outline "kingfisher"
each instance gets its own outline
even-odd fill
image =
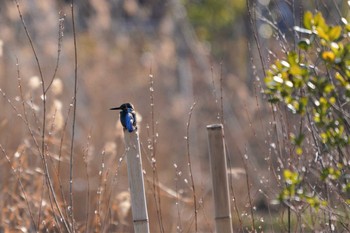
[[[118,107],[110,108],[110,110],[121,110],[120,113],[120,119],[122,126],[130,132],[130,133],[136,130],[137,129],[136,120],[136,116],[133,105],[130,103],[124,103]]]

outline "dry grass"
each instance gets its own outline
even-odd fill
[[[294,121],[285,124],[285,111],[273,111],[260,96],[261,82],[255,78],[263,75],[254,65],[259,56],[241,45],[249,43],[243,35],[238,36],[236,44],[228,46],[232,59],[218,64],[210,62],[208,51],[195,38],[189,37],[195,45],[184,59],[180,45],[186,41],[176,33],[183,28],[169,13],[154,27],[143,22],[149,11],[136,4],[124,6],[127,13],[141,12],[141,20],[135,17],[125,24],[109,10],[113,7],[109,1],[91,1],[93,12],[84,12],[85,5],[78,4],[76,8],[76,47],[74,43],[70,6],[53,0],[42,1],[34,0],[30,6],[28,1],[21,1],[19,7],[32,42],[30,43],[15,3],[1,3],[4,10],[0,17],[2,51],[0,59],[0,109],[0,199],[0,232],[133,232],[121,126],[117,122],[119,117],[107,109],[125,102],[132,102],[142,117],[140,129],[151,232],[214,232],[213,210],[207,146],[206,125],[219,122],[224,123],[230,170],[230,185],[233,221],[235,232],[278,232],[286,229],[286,214],[270,204],[278,192],[281,165],[299,161],[281,161],[283,153],[291,148],[283,134],[284,127],[292,125]],[[252,70],[253,83],[235,75],[243,77],[249,74],[244,70]],[[77,49],[78,72],[76,77],[74,49]],[[195,99],[196,105],[188,120],[188,112]],[[239,64],[231,69],[229,64]]]

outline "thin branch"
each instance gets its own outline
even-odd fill
[[[193,111],[194,107],[195,107],[196,103],[194,102],[190,109],[189,116],[188,114],[188,119],[186,131],[187,152],[188,165],[189,169],[189,174],[191,181],[193,196],[194,208],[195,226],[195,232],[198,232],[198,220],[197,211],[198,213],[197,206],[197,200],[195,188],[194,180],[193,176],[191,160],[190,155],[190,149],[189,132],[190,124]]]
[[[41,80],[42,94],[43,94],[42,98],[43,102],[42,101],[43,109],[43,116],[42,129],[41,140],[42,138],[41,147],[41,152],[43,159],[45,156],[45,140],[46,120],[46,105],[45,86],[45,82],[42,71],[38,56],[30,35],[22,15],[19,4],[18,0],[15,0],[17,9],[21,20],[21,22],[30,45],[36,62],[39,73],[40,78]],[[46,175],[49,176],[49,174]]]
[[[19,16],[20,16],[21,22],[30,45],[36,62],[39,73],[40,79],[41,79],[42,97],[43,103],[42,101],[43,109],[43,118],[42,125],[41,140],[42,138],[41,145],[41,154],[43,159],[43,163],[45,163],[46,163],[45,154],[45,141],[46,121],[46,105],[45,86],[45,82],[42,71],[38,56],[30,35],[22,15],[19,4],[18,0],[15,0],[16,5]],[[51,182],[51,180],[49,176],[48,172],[45,168],[45,172],[48,180],[47,182]],[[54,208],[51,202],[51,207],[54,212]],[[46,165],[44,164],[44,168],[47,164]]]
[[[66,133],[66,130],[68,125],[68,121],[71,111],[72,105],[74,104],[70,104],[64,125],[60,139],[59,149],[58,154],[57,175],[58,179],[60,177],[61,171],[61,165],[62,155],[63,145]],[[60,182],[59,183],[59,187],[64,205],[65,214],[68,216],[69,216],[67,205],[67,202],[64,193],[63,187],[61,182]],[[60,181],[60,178],[59,180]]]
[[[42,97],[43,102],[42,103],[43,109],[42,118],[41,141],[41,149],[38,151],[42,159],[43,166],[45,173],[45,178],[46,184],[50,192],[49,195],[50,205],[53,212],[55,213],[54,204],[58,211],[59,215],[62,220],[67,232],[70,232],[66,221],[61,211],[53,186],[49,171],[48,164],[46,158],[45,134],[46,130],[46,103],[45,82],[43,74],[37,53],[30,35],[24,20],[20,7],[18,0],[14,0],[17,8],[18,13],[20,17],[22,25],[25,31],[26,36],[28,40],[34,56],[37,66],[41,81]],[[22,118],[27,124],[28,128],[30,128],[29,124],[27,119]],[[34,141],[37,142],[33,134],[32,134]],[[57,224],[59,224],[56,217],[55,217]],[[52,203],[51,195],[52,195],[53,201]],[[31,134],[33,132],[30,130]]]
[[[89,222],[90,204],[90,179],[88,169],[89,166],[88,161],[89,151],[90,147],[91,133],[89,133],[89,134],[86,146],[85,147],[83,150],[83,158],[85,167],[87,184],[87,192],[86,211],[86,215],[85,232],[88,233],[89,231]]]
[[[100,230],[102,229],[102,220],[101,215],[102,211],[101,210],[102,200],[103,184],[104,180],[103,178],[105,174],[105,151],[102,151],[101,156],[101,167],[98,174],[99,174],[99,184],[97,188],[97,201],[96,206],[97,204],[96,211],[96,218],[97,216],[96,223],[97,225]]]
[[[246,177],[246,182],[248,194],[248,197],[250,209],[252,221],[252,232],[255,232],[255,219],[254,215],[253,204],[251,196],[250,182],[249,180],[248,167],[245,156],[240,152],[240,153],[244,168]],[[246,150],[245,152],[247,155],[247,148],[244,149]]]
[[[180,205],[179,200],[180,200],[179,189],[179,183],[178,185],[179,178],[181,175],[181,171],[179,171],[177,164],[174,164],[175,172],[176,176],[175,177],[175,184],[176,200],[177,218],[177,226],[178,232],[182,232],[183,231],[181,215],[180,209]]]
[[[151,155],[152,175],[153,179],[152,182],[153,186],[154,198],[156,205],[157,216],[159,224],[160,232],[165,233],[164,228],[162,216],[161,201],[160,194],[160,190],[158,185],[159,181],[156,162],[156,149],[157,143],[156,126],[154,114],[155,113],[154,108],[154,78],[152,73],[152,69],[151,68],[149,76],[150,82],[150,95],[151,117],[151,124],[152,136],[151,134],[152,141],[151,139],[152,146],[150,152],[151,150]]]
[[[224,125],[224,112],[223,95],[223,69],[222,71],[223,67],[223,63],[221,60],[220,65],[220,116],[221,124]]]
[[[233,179],[231,174],[229,177],[230,191],[232,198],[233,196],[233,201],[234,207],[239,223],[240,229],[244,232],[242,219],[240,213],[239,208],[237,204],[237,199],[234,191],[233,184],[234,184]],[[225,149],[227,153],[228,156],[227,157],[228,167],[231,168],[233,167],[231,161],[231,157],[225,140]]]
[[[213,64],[211,67],[211,78],[212,92],[215,102],[216,105],[218,105],[218,98],[215,85],[215,78],[214,80],[215,76],[214,78]],[[220,112],[218,109],[217,118],[219,119],[220,117]],[[218,107],[219,110],[220,108]]]
[[[265,64],[264,61],[262,54],[261,48],[261,44],[259,39],[257,30],[256,25],[256,13],[254,8],[252,10],[250,4],[250,0],[247,0],[247,10],[249,19],[253,33],[255,42],[257,47],[261,64],[264,76],[266,76]],[[254,1],[254,7],[255,5],[256,4]],[[254,18],[253,16],[254,14]],[[252,12],[253,11],[255,12]]]
[[[61,53],[62,41],[63,37],[64,25],[65,16],[59,18],[59,22],[58,39],[57,46],[58,46],[57,50],[57,54],[56,63],[53,75],[50,82],[49,83],[45,90],[45,95],[50,88],[56,76],[58,70],[60,58]]]
[[[126,154],[123,154],[118,160],[116,169],[111,182],[111,186],[112,186],[107,199],[107,209],[106,213],[107,213],[105,217],[104,222],[102,226],[101,232],[106,232],[107,225],[107,221],[109,217],[112,218],[111,214],[112,210],[111,211],[112,202],[112,198],[115,197],[115,193],[116,191],[115,187],[117,187],[118,182],[117,178],[118,180],[119,171],[122,165],[122,163],[125,159]]]
[[[74,52],[74,87],[73,108],[73,116],[71,144],[70,153],[70,170],[69,191],[69,205],[70,209],[71,227],[71,232],[75,232],[74,214],[73,201],[73,165],[74,161],[73,157],[74,145],[75,127],[76,123],[76,111],[77,105],[76,107],[77,99],[77,85],[78,77],[77,68],[78,64],[77,57],[77,51],[76,32],[74,14],[74,0],[72,0],[71,3],[72,26],[73,30]]]

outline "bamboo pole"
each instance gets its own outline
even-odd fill
[[[215,210],[215,215],[216,233],[233,233],[231,218],[231,211],[230,207],[229,194],[227,174],[227,166],[225,150],[223,124],[214,124],[212,125],[207,125],[208,137],[209,154],[210,158],[210,164],[212,177],[213,191]]]
[[[149,224],[146,200],[142,167],[141,151],[140,150],[139,136],[137,130],[130,133],[126,130],[124,130],[124,136],[126,151],[126,156],[128,179],[130,189],[131,201],[132,213],[134,229],[134,233],[149,233]]]

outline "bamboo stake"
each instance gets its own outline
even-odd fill
[[[212,125],[207,125],[208,137],[209,154],[210,158],[210,164],[212,177],[213,191],[215,209],[215,213],[216,233],[233,233],[231,218],[231,211],[230,207],[229,194],[227,174],[227,166],[225,150],[223,124],[214,124]]]
[[[145,195],[144,182],[142,168],[142,163],[140,147],[138,131],[134,131],[130,133],[124,130],[124,136],[126,151],[126,160],[127,164],[128,180],[130,189],[132,212],[134,231],[136,233],[149,233],[149,225],[147,207],[146,199]]]

